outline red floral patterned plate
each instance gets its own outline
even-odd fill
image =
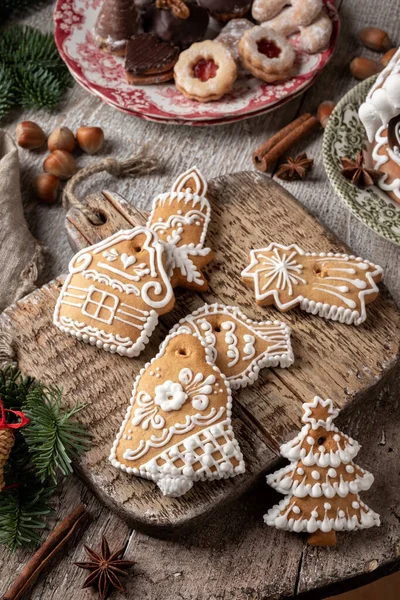
[[[186,99],[176,88],[173,82],[148,86],[131,86],[126,82],[123,64],[124,60],[101,51],[94,42],[92,31],[102,0],[58,0],[55,9],[55,39],[60,53],[76,80],[88,90],[116,108],[138,117],[165,123],[181,123],[203,125],[231,122],[264,113],[276,108],[306,89],[325,66],[333,54],[339,34],[339,19],[333,0],[324,0],[328,12],[333,22],[333,31],[329,47],[326,51],[315,55],[308,55],[299,48],[298,36],[293,36],[291,40],[297,51],[299,68],[298,76],[280,84],[266,84],[251,76],[238,79],[232,91],[219,101],[211,103],[200,103]]]

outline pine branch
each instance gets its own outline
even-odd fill
[[[18,369],[13,367],[9,367],[3,370],[0,370],[0,397],[3,401],[5,408],[12,410],[20,410],[27,397],[28,393],[37,385],[32,377],[23,377]]]
[[[20,105],[24,107],[53,108],[57,105],[66,89],[71,83],[71,77],[57,50],[52,34],[43,34],[39,30],[25,26],[15,25],[2,32],[0,39],[0,118],[5,115],[12,106]]]
[[[83,426],[71,418],[83,409],[83,405],[76,404],[71,410],[67,411],[61,408],[61,391],[57,389],[37,387],[28,394],[22,409],[31,420],[30,424],[23,430],[23,435],[27,444],[37,474],[43,482],[49,478],[56,482],[58,470],[65,476],[72,472],[71,461],[87,448],[89,437]]]
[[[14,550],[20,546],[28,547],[37,545],[40,540],[40,532],[45,526],[45,522],[44,517],[50,514],[52,510],[49,504],[49,500],[54,491],[54,487],[46,486],[38,487],[38,482],[28,477],[26,482],[18,487],[8,490],[3,491],[0,495],[0,544],[5,544],[10,550]]]

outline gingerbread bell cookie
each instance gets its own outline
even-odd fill
[[[382,268],[362,258],[344,254],[305,252],[295,244],[286,246],[272,242],[268,247],[250,251],[250,263],[242,273],[243,282],[254,290],[257,304],[264,306],[273,304],[280,310],[285,312],[298,305],[304,311],[343,323],[359,325],[367,319],[366,305],[377,298],[379,291],[377,284],[384,277]]]
[[[169,192],[159,195],[154,199],[152,211],[147,224],[149,228],[156,232],[160,241],[167,246],[169,259],[168,267],[173,287],[179,286],[184,287],[197,291],[203,291],[208,288],[208,284],[201,270],[213,259],[214,255],[211,249],[204,246],[211,214],[210,204],[206,196],[207,190],[207,183],[198,169],[193,167],[178,177]]]
[[[288,367],[293,363],[294,359],[290,341],[290,328],[280,321],[253,321],[241,312],[239,308],[220,304],[206,305],[180,320],[171,332],[188,333],[194,333],[205,342],[210,351],[213,362],[226,377],[232,389],[237,389],[253,383],[258,377],[260,369],[267,367]]]
[[[379,515],[369,508],[359,497],[359,493],[370,488],[374,480],[373,475],[356,465],[353,460],[360,450],[360,445],[333,425],[332,421],[337,417],[339,411],[334,408],[332,400],[324,400],[317,396],[312,401],[303,404],[303,428],[295,438],[280,447],[281,455],[289,460],[290,464],[267,477],[267,483],[278,491],[286,496],[279,504],[270,509],[264,517],[266,524],[285,530],[308,533],[308,543],[317,546],[331,546],[336,544],[336,531],[351,531],[380,525]]]
[[[141,370],[135,382],[129,408],[111,451],[110,460],[113,465],[128,473],[155,481],[165,496],[179,497],[189,491],[196,481],[229,478],[245,471],[243,458],[231,424],[231,390],[226,378],[213,363],[210,349],[200,338],[193,334],[176,332],[168,336],[161,346],[158,355]]]

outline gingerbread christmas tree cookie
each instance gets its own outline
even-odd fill
[[[132,230],[120,231],[103,241],[82,250],[75,255],[69,265],[69,272],[58,299],[54,314],[54,324],[62,330],[80,340],[108,351],[131,357],[139,354],[147,343],[158,321],[158,316],[171,310],[174,304],[174,295],[167,269],[168,258],[165,246],[159,241],[156,232],[144,227],[136,227]]]
[[[379,516],[360,500],[359,493],[370,488],[374,480],[373,475],[356,465],[353,460],[360,450],[360,445],[335,427],[332,422],[337,417],[338,413],[330,399],[324,400],[316,396],[312,401],[303,404],[303,427],[298,436],[280,447],[281,455],[290,460],[290,465],[272,474],[267,476],[267,483],[286,496],[280,503],[272,508],[264,517],[266,523],[281,529],[297,532],[308,532],[308,544],[322,546],[330,546],[336,544],[336,532],[368,528],[380,524]]]
[[[272,242],[268,247],[250,251],[250,264],[242,272],[242,278],[245,284],[254,289],[257,304],[264,306],[274,304],[280,311],[286,311],[296,306],[307,312],[342,323],[359,325],[367,319],[366,305],[374,300],[379,292],[377,284],[383,277],[382,268],[362,258],[344,254],[305,252],[295,244],[287,246]]]
[[[208,286],[201,269],[213,259],[214,254],[211,249],[204,246],[211,214],[211,207],[206,197],[207,189],[207,183],[198,169],[193,167],[178,177],[169,192],[160,195],[155,198],[152,211],[147,226],[156,232],[160,240],[168,245],[169,263],[169,270],[173,287],[180,286],[199,291],[207,290]]]
[[[161,346],[158,355],[141,370],[134,385],[130,404],[123,423],[112,448],[110,456],[111,463],[125,472],[155,481],[164,495],[176,497],[185,494],[197,480],[229,478],[245,471],[244,461],[231,424],[231,390],[226,378],[212,362],[210,350],[199,337],[190,333],[176,333],[168,336]]]
[[[217,304],[205,305],[181,320],[171,331],[196,333],[207,345],[211,352],[212,360],[224,374],[229,382],[232,389],[243,387],[254,382],[258,377],[260,369],[266,367],[289,367],[294,360],[290,339],[290,328],[280,321],[253,321],[243,314],[238,307]]]

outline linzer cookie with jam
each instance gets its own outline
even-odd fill
[[[242,65],[256,77],[266,82],[271,83],[288,79],[293,76],[293,68],[296,56],[293,47],[284,36],[271,29],[267,29],[259,26],[255,26],[244,33],[239,43],[239,53]]]
[[[145,33],[133,36],[128,42],[126,52],[125,68],[126,78],[129,83],[134,85],[151,84],[159,83],[167,81],[173,78],[173,68],[178,58],[179,52],[179,48],[168,43],[158,40],[157,36],[151,33]]]
[[[129,407],[122,425],[111,450],[110,460],[113,465],[128,473],[155,481],[165,496],[178,497],[188,492],[197,480],[212,480],[233,477],[245,471],[243,457],[232,427],[231,418],[232,402],[230,386],[225,377],[213,363],[210,350],[197,335],[176,332],[168,336],[161,346],[158,355],[141,370],[135,382]]]
[[[306,252],[294,243],[288,246],[272,243],[267,247],[250,251],[250,263],[242,273],[242,281],[255,291],[256,303],[262,306],[274,305],[280,310],[284,312],[296,306],[309,313],[343,323],[359,325],[367,319],[366,305],[375,300],[379,292],[377,284],[383,277],[382,268],[362,258],[344,254]]]
[[[194,44],[181,53],[174,69],[174,76],[177,89],[187,98],[201,102],[208,102],[218,100],[231,90],[237,77],[237,69],[235,61],[230,52],[224,45],[215,41],[208,40]]]
[[[138,17],[134,0],[104,0],[104,1],[94,27],[94,36],[101,49],[114,54],[123,56],[125,55],[127,42],[131,37],[137,33],[138,27]]]

